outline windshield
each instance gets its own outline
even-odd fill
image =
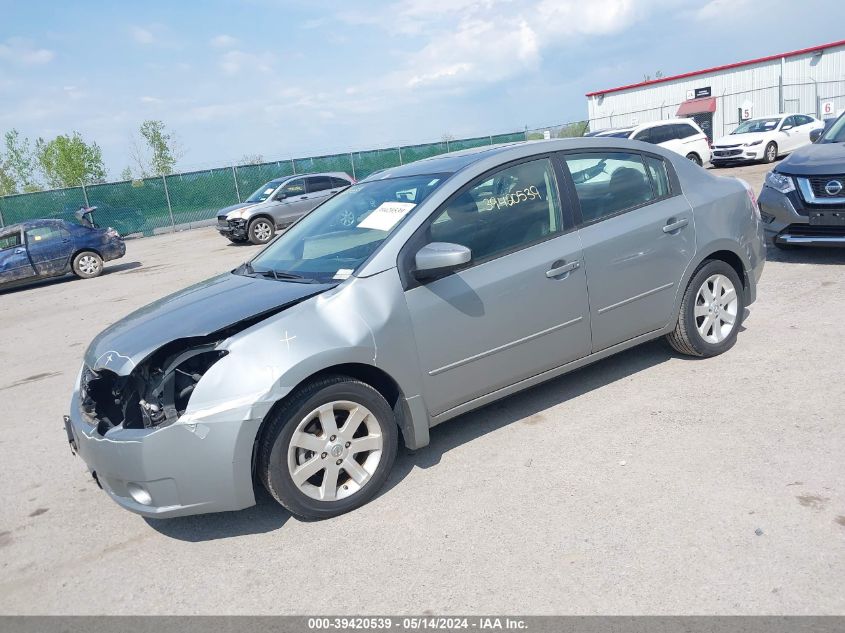
[[[348,278],[360,266],[415,207],[429,196],[447,177],[442,174],[435,174],[373,180],[355,184],[322,204],[283,234],[238,272],[245,274],[265,275],[272,278],[327,283]]]
[[[764,119],[754,119],[744,122],[734,130],[731,134],[739,134],[765,132],[771,131],[775,129],[782,118],[766,118]]]
[[[820,143],[826,143],[845,142],[845,114],[843,114],[834,122],[819,140]]]
[[[283,181],[282,179],[277,179],[268,182],[258,189],[251,195],[247,198],[245,202],[252,203],[264,202]]]

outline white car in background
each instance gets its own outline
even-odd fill
[[[707,136],[697,124],[691,119],[669,119],[650,122],[631,127],[598,131],[592,136],[627,138],[659,145],[683,156],[701,166],[710,160],[710,148]]]
[[[814,129],[823,129],[825,123],[811,116],[800,114],[781,114],[756,118],[744,122],[728,135],[717,140],[713,146],[712,166],[717,167],[736,162],[761,160],[766,163],[771,163],[779,157],[811,143],[810,134]]]

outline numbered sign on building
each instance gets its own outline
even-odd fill
[[[833,100],[826,100],[821,103],[821,113],[822,117],[829,117],[835,115],[835,104]]]

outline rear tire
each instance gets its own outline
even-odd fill
[[[763,158],[763,162],[768,164],[773,162],[777,159],[778,153],[778,148],[776,142],[771,142],[767,144],[765,149]]]
[[[96,277],[102,274],[103,270],[103,260],[98,254],[92,251],[82,251],[73,258],[72,265],[72,269],[75,275],[83,279],[88,279]]]
[[[257,466],[259,478],[273,498],[296,516],[307,519],[325,519],[351,511],[370,501],[385,483],[396,457],[399,432],[393,411],[383,396],[371,386],[347,376],[333,375],[306,384],[291,394],[279,408],[272,412],[259,440]]]
[[[249,241],[257,245],[267,244],[272,239],[275,234],[275,227],[273,222],[264,217],[259,217],[254,219],[249,223],[248,230]]]
[[[675,329],[666,337],[670,345],[681,354],[699,357],[711,357],[725,352],[735,344],[745,306],[742,282],[733,267],[721,260],[708,260],[703,263],[691,279],[685,291]]]
[[[687,159],[699,166],[702,166],[702,161],[700,157],[695,153],[690,153],[686,155]]]
[[[713,161],[711,158],[711,166],[714,168],[723,168],[725,165],[725,163],[717,161]]]

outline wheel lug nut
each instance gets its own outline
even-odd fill
[[[325,452],[324,451],[321,455],[321,459],[325,459],[327,457],[327,453]]]
[[[345,447],[348,448],[351,446],[351,442],[346,441],[348,442],[345,443]]]
[[[337,436],[333,435],[330,437],[330,441],[335,441],[336,437]]]
[[[344,490],[348,490],[348,485],[344,484],[343,487]]]
[[[336,465],[341,465],[342,461],[343,460],[340,459],[336,460]]]

